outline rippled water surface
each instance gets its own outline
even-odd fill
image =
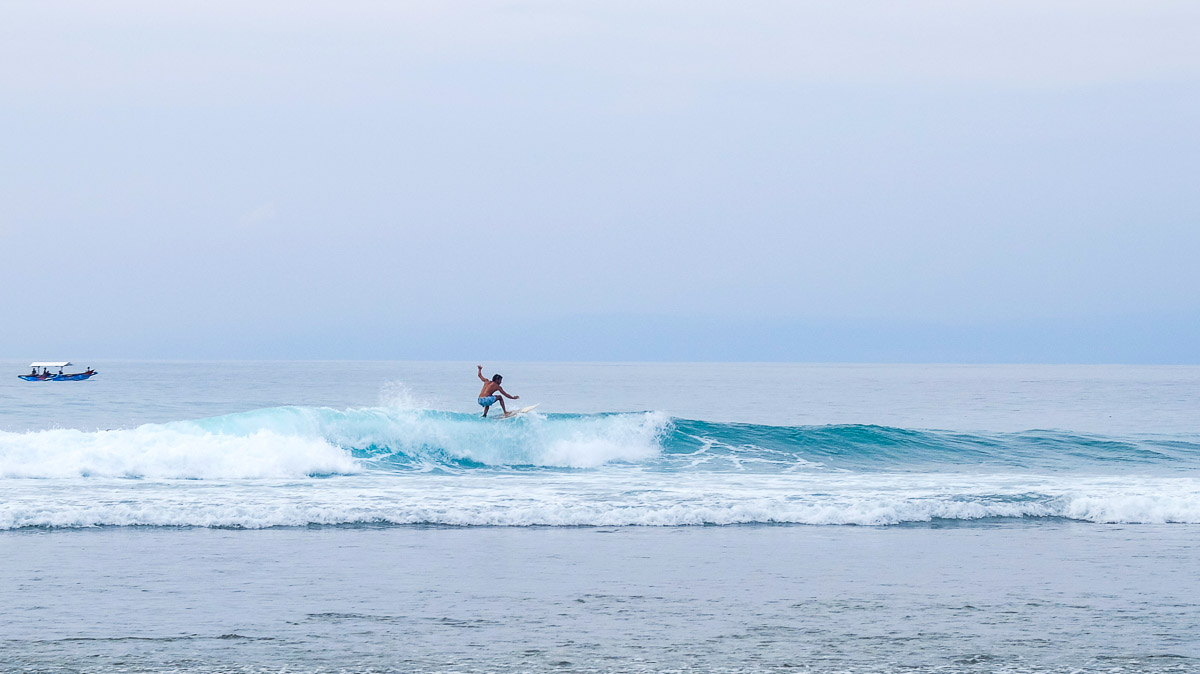
[[[1200,506],[1200,368],[1149,367],[526,364],[490,365],[535,413],[513,420],[480,420],[473,363],[91,363],[101,374],[89,382],[22,382],[18,361],[0,384],[0,546],[12,574],[0,587],[0,669],[36,671],[527,671],[790,670],[811,671],[1200,671],[1196,648]]]

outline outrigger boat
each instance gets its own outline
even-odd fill
[[[63,373],[62,368],[72,366],[71,362],[31,362],[32,373],[25,375],[17,375],[22,379],[28,381],[83,381],[98,373],[89,367],[86,372],[74,373]],[[58,368],[58,373],[52,373],[49,368]],[[38,368],[42,368],[42,372],[38,373]]]

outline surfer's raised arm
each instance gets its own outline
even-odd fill
[[[479,379],[485,383],[489,381],[482,373],[482,365],[477,365],[477,375]]]

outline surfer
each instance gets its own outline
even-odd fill
[[[482,416],[486,418],[491,406],[497,402],[499,402],[503,412],[507,414],[503,397],[516,400],[520,396],[510,395],[501,387],[502,377],[500,374],[494,374],[490,380],[486,379],[482,373],[482,367],[480,364],[477,368],[477,376],[484,384],[478,398],[478,404],[484,408]]]

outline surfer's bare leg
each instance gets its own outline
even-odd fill
[[[497,394],[497,400],[501,406],[503,414],[507,414],[507,411],[505,405],[503,396]]]
[[[490,405],[485,407],[483,412],[482,417],[485,418],[488,416],[488,412],[490,409]]]

